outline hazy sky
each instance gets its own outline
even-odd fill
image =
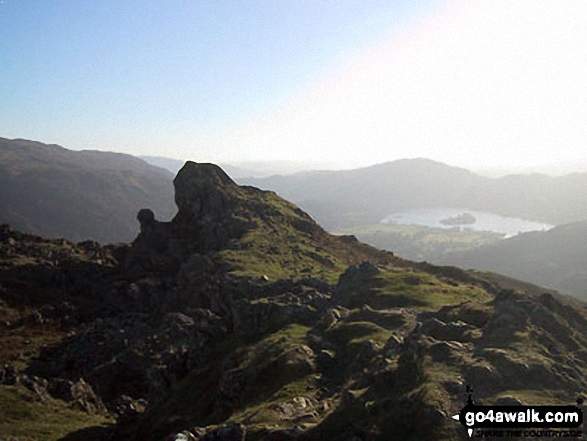
[[[555,0],[396,1],[384,0],[171,0],[167,1],[1,0],[0,5],[0,137],[32,139],[76,149],[95,149],[205,161],[230,162],[276,160],[305,161],[333,167],[359,166],[408,157],[427,157],[460,166],[513,168],[518,166],[586,162],[587,128],[587,0]]]

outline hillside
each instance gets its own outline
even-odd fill
[[[543,175],[513,175],[500,178],[489,178],[474,174],[467,170],[424,159],[405,159],[352,170],[302,173],[258,179],[247,179],[242,182],[278,192],[282,196],[298,204],[329,230],[377,223],[391,213],[409,210],[452,207],[491,212],[503,215],[557,224],[566,223],[587,219],[587,209],[582,199],[587,190],[587,172],[558,177],[551,177]]]
[[[131,241],[135,234],[135,224],[134,217],[139,209],[145,206],[151,206],[161,218],[169,219],[175,212],[173,201],[172,175],[163,169],[152,166],[133,156],[115,153],[92,151],[72,151],[59,146],[24,140],[12,140],[0,138],[0,223],[8,223],[20,230],[49,237],[63,237],[76,241],[90,239],[105,242]]]
[[[464,252],[444,255],[439,261],[458,266],[496,272],[547,287],[587,300],[587,222],[578,222],[559,226],[545,232],[533,232],[525,233],[488,245]]]
[[[473,385],[477,403],[572,404],[587,388],[587,310],[584,304],[527,284],[486,274],[407,261],[360,243],[353,236],[331,236],[300,209],[272,193],[236,184],[215,165],[187,162],[174,180],[178,213],[170,222],[159,222],[148,208],[138,211],[140,233],[132,243],[103,246],[93,242],[72,243],[64,240],[49,240],[17,232],[4,225],[0,230],[0,384],[0,436],[44,440],[191,440],[375,440],[468,439],[464,428],[450,418],[465,405],[467,385]]]
[[[337,233],[346,234],[352,234],[362,241],[377,248],[392,251],[397,255],[410,260],[449,264],[445,256],[454,256],[466,251],[476,249],[481,246],[496,243],[504,239],[503,234],[487,231],[479,231],[463,228],[436,228],[419,225],[412,225],[380,223],[376,224],[351,227],[337,230]]]
[[[171,158],[159,156],[139,156],[139,158],[150,164],[167,170],[175,176],[184,164],[184,161],[179,160]]]

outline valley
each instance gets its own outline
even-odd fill
[[[353,235],[331,236],[300,209],[273,193],[235,184],[217,165],[187,162],[174,180],[177,215],[170,221],[159,221],[147,207],[138,212],[137,237],[132,243],[105,245],[90,241],[49,240],[1,227],[0,242],[2,340],[8,343],[2,354],[1,384],[2,405],[14,409],[0,418],[0,428],[5,437],[41,436],[45,439],[195,440],[338,439],[466,439],[466,430],[450,418],[465,405],[467,385],[474,385],[476,403],[572,404],[587,388],[587,309],[584,303],[529,284],[485,273],[410,261],[361,243]],[[40,419],[31,417],[41,408],[53,410]]]

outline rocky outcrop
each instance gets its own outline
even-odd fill
[[[56,399],[66,402],[70,408],[85,412],[89,414],[97,414],[106,415],[108,412],[102,400],[97,396],[92,388],[83,378],[73,381],[52,377],[48,379],[35,376],[17,373],[12,366],[8,366],[0,370],[0,384],[15,386],[22,386],[32,392],[35,398],[45,404],[49,405],[52,399]]]
[[[205,253],[212,250],[217,250],[225,246],[230,239],[240,237],[246,230],[247,225],[245,221],[236,217],[237,212],[240,207],[240,191],[245,192],[219,167],[213,164],[198,164],[188,161],[180,171],[174,180],[175,192],[175,200],[179,211],[173,221],[181,230],[181,234],[187,239],[190,251]]]
[[[75,244],[62,240],[46,240],[0,227],[0,338],[10,344],[0,346],[0,386],[25,391],[41,403],[59,399],[80,412],[117,417],[120,439],[154,440],[335,439],[386,439],[388,433],[396,439],[444,439],[454,423],[447,416],[460,411],[467,385],[474,386],[478,402],[522,403],[528,399],[569,401],[587,388],[587,318],[584,307],[548,293],[537,296],[500,288],[472,273],[455,268],[408,262],[365,246],[352,237],[330,237],[304,213],[275,194],[237,185],[215,165],[187,163],[175,180],[178,215],[170,222],[159,222],[148,208],[138,211],[139,233],[133,244],[105,246],[89,241]],[[556,397],[540,393],[556,388]]]

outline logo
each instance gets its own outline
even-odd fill
[[[582,431],[578,429],[583,422],[583,411],[577,406],[536,406],[514,405],[475,405],[472,397],[473,389],[467,386],[467,403],[460,412],[451,418],[460,422],[467,430],[469,437],[475,433],[479,436],[487,436],[486,432],[480,431],[476,432],[477,429],[490,429],[490,436],[521,437],[581,437]],[[584,400],[578,399],[576,404],[581,405]]]

